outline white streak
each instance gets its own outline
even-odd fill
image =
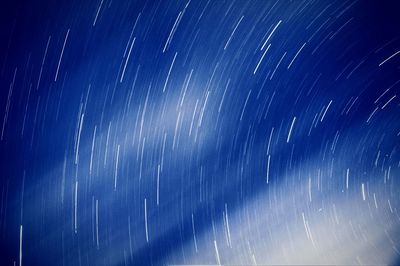
[[[267,184],[269,183],[269,179],[270,165],[270,161],[271,157],[272,156],[268,155],[267,168]]]
[[[208,99],[210,91],[207,91],[206,96],[206,98],[202,109],[200,113],[200,119],[199,117],[198,127],[200,127],[201,126],[204,113]]]
[[[361,185],[362,193],[362,197],[364,202],[366,199],[365,190],[365,186],[363,182]]]
[[[229,38],[224,47],[224,49],[225,51],[228,46],[233,36],[239,25],[244,17],[245,16],[242,16],[232,32]]]
[[[255,69],[253,73],[253,74],[257,74],[256,73],[259,67],[265,56],[271,45],[270,43],[267,48],[264,52]]]
[[[304,43],[295,55],[294,57],[291,61],[287,68],[288,69],[289,69],[299,54],[306,44],[307,43]]]
[[[122,74],[120,80],[120,84],[123,80],[124,76],[126,70],[127,64],[129,60],[133,46],[135,42],[136,38],[135,36],[131,44],[127,57],[125,61],[125,62]]]
[[[163,53],[165,52],[169,45],[178,26],[181,19],[183,15],[182,12],[179,12],[179,13],[171,30],[167,40],[165,44],[163,49]]]
[[[59,73],[59,69],[63,55],[66,43],[69,35],[70,30],[69,28],[66,34],[66,37],[65,37],[62,50],[60,56],[56,72],[54,81],[57,81],[58,73]]]
[[[219,252],[218,249],[216,240],[214,240],[214,245],[216,253],[217,263],[219,265],[221,265]]]
[[[282,21],[281,19],[276,25],[272,31],[269,35],[261,48],[261,50],[263,50],[266,44],[277,28],[281,23]]]
[[[99,249],[99,236],[98,221],[98,200],[96,200],[96,241],[97,249]]]
[[[193,113],[190,127],[189,131],[189,135],[190,137],[192,132],[194,120],[195,117],[198,104],[198,100],[196,100],[196,102]]]
[[[329,108],[332,103],[332,100],[331,100],[325,110],[321,118],[320,122],[322,122]]]
[[[393,211],[390,200],[388,198],[388,202],[389,208],[391,213],[393,213]]]
[[[19,251],[19,266],[22,266],[22,239],[23,231],[23,227],[24,226],[20,225],[20,236]]]
[[[75,185],[75,189],[74,206],[74,231],[76,235],[77,232],[77,215],[78,199],[78,181],[76,181]]]
[[[166,88],[170,75],[170,74],[172,70],[177,54],[177,51],[174,56],[173,60],[169,69],[167,77],[165,82],[164,84],[163,91],[164,93]]]
[[[369,123],[370,120],[375,113],[378,109],[378,107],[376,107],[373,111],[368,118],[366,122]]]
[[[285,52],[279,61],[270,77],[270,79],[271,81],[276,71],[281,63],[283,59],[287,53],[288,52]]]
[[[229,219],[227,207],[227,205],[225,202],[225,217],[227,230],[229,243],[229,246],[232,248],[231,236],[229,223]]]
[[[270,154],[270,147],[273,134],[274,130],[274,126],[271,130],[268,143],[267,150],[267,154]]]
[[[95,26],[97,19],[103,3],[103,0],[101,0],[101,2],[96,13],[95,20],[94,18],[93,26]]]
[[[287,143],[289,143],[291,136],[291,135],[295,121],[296,121],[296,117],[294,117],[292,122],[290,128],[287,139]]]
[[[194,242],[196,253],[198,252],[197,241],[195,231],[194,223],[194,219],[193,212],[191,217],[192,219],[192,227]]]
[[[149,242],[148,231],[147,213],[147,200],[145,197],[144,202],[144,207],[145,223],[145,228],[146,240],[147,244]]]
[[[78,164],[79,156],[79,152],[80,142],[82,127],[83,126],[84,114],[82,114],[80,120],[78,134],[76,147],[75,160],[75,164]]]
[[[385,90],[386,91],[382,93],[374,102],[376,104],[387,92],[391,89],[389,88]]]
[[[10,86],[7,98],[7,102],[5,110],[5,113],[3,121],[1,136],[1,140],[3,140],[4,132],[5,128],[8,118],[9,110],[11,103],[11,99],[13,91],[15,79],[17,71],[17,67],[14,72],[13,80]]]
[[[117,183],[118,171],[119,157],[120,149],[120,145],[118,145],[117,148],[117,154],[115,166],[114,179],[114,192],[116,189]]]
[[[159,193],[160,177],[160,165],[158,165],[157,172],[157,197],[156,195],[157,207],[159,204]]]
[[[230,82],[230,80],[229,78],[223,94],[220,104],[219,103],[218,113],[220,113],[222,106],[225,96],[226,92]]]
[[[90,176],[92,175],[93,161],[94,150],[95,144],[96,134],[97,126],[95,126],[93,136],[92,143],[91,154],[90,161],[89,172]]]
[[[394,53],[394,54],[390,56],[379,64],[379,68],[381,66],[389,60],[395,56],[400,53],[400,50]]]
[[[46,46],[44,54],[41,65],[39,76],[36,88],[36,90],[38,90],[40,83],[43,70],[43,68],[44,64],[48,49],[51,38],[51,36],[49,36]]]
[[[246,106],[247,106],[248,100],[252,91],[250,90],[245,101],[244,108],[243,106],[242,112],[240,118],[240,122],[242,120]]]
[[[378,208],[378,206],[376,197],[375,193],[373,193],[374,201],[374,203],[377,210]]]
[[[108,149],[109,141],[111,126],[111,121],[110,121],[107,132],[106,142],[104,156],[104,162],[103,167],[105,167],[107,162],[107,157]]]
[[[395,95],[385,103],[385,104],[380,108],[383,109],[397,96]]]

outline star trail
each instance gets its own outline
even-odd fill
[[[400,28],[399,5],[394,1],[217,1],[207,0],[157,1],[90,0],[86,1],[7,0],[0,2],[0,265],[9,265],[370,265],[398,265],[400,261]]]

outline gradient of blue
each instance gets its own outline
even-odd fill
[[[352,168],[352,185],[348,193],[359,193],[360,183],[378,183],[379,193],[389,194],[398,209],[399,184],[396,178],[382,185],[373,177],[382,170],[373,165],[378,151],[387,156],[383,167],[391,166],[392,174],[398,176],[400,119],[399,96],[373,116],[370,122],[366,121],[377,105],[373,102],[390,86],[391,91],[379,100],[380,107],[394,95],[399,95],[399,55],[379,67],[380,63],[400,48],[399,21],[395,2],[373,3],[366,1],[191,1],[185,9],[186,1],[103,1],[95,26],[93,22],[101,1],[3,1],[1,5],[0,84],[1,88],[0,117],[3,125],[10,85],[16,72],[3,139],[0,143],[1,199],[0,227],[1,265],[11,265],[19,256],[19,226],[24,225],[23,246],[23,265],[79,265],[140,264],[181,263],[183,259],[174,253],[192,239],[192,213],[196,219],[196,233],[210,231],[214,222],[221,221],[225,203],[233,210],[241,207],[258,195],[272,193],[276,187],[291,189],[298,182],[281,178],[307,164],[320,165],[330,160],[335,174],[325,176],[326,188],[309,208],[313,209],[341,194],[346,169]],[[99,162],[104,160],[105,137],[111,120],[109,162],[106,166],[95,163],[93,177],[88,174],[94,126],[98,135],[95,152]],[[196,143],[188,134],[193,110],[197,99],[200,109],[209,93]],[[182,111],[184,115],[176,146],[172,150],[182,87],[193,69]],[[85,109],[81,135],[79,164],[75,164],[74,146],[80,107]],[[93,240],[93,202],[99,199],[100,229],[100,250]],[[165,133],[167,150],[163,159],[164,168],[160,180],[160,206],[156,205],[156,177]],[[282,23],[270,39],[271,47],[256,73],[253,72],[262,55],[261,46],[271,30],[280,19]],[[266,185],[267,146],[271,129],[274,128],[269,184]],[[74,185],[79,182],[78,234],[74,232]],[[122,82],[120,82],[125,60],[124,54],[131,36],[136,38]],[[166,52],[162,52],[178,14],[185,10]],[[312,121],[332,101],[323,121],[308,134]],[[57,80],[53,81],[67,30],[70,30]],[[114,192],[114,168],[118,144],[120,148],[118,184]],[[149,242],[145,243],[144,202],[146,197],[149,220]],[[51,37],[40,83],[37,88],[40,67],[49,36]],[[135,120],[142,117],[144,104],[146,108],[141,140]],[[163,89],[175,52],[176,58],[164,94]],[[288,70],[287,65],[306,41],[304,48]],[[63,204],[60,196],[62,176],[66,177]],[[285,143],[294,116],[296,119],[290,141]],[[288,52],[271,79],[271,74],[284,52]],[[244,15],[228,46],[224,48],[234,28]],[[343,111],[355,97],[356,102],[347,114]],[[228,79],[229,84],[220,113],[219,108]],[[339,131],[340,135],[333,153],[331,147]],[[129,216],[132,238],[130,243],[127,229]],[[142,160],[140,153],[144,137],[146,139]],[[396,246],[400,238],[395,234]]]

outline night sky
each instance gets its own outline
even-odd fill
[[[1,0],[0,8],[0,265],[242,265],[295,264],[392,265],[400,263],[400,5],[395,1],[258,1],[182,0],[146,1],[100,0],[45,1]]]

